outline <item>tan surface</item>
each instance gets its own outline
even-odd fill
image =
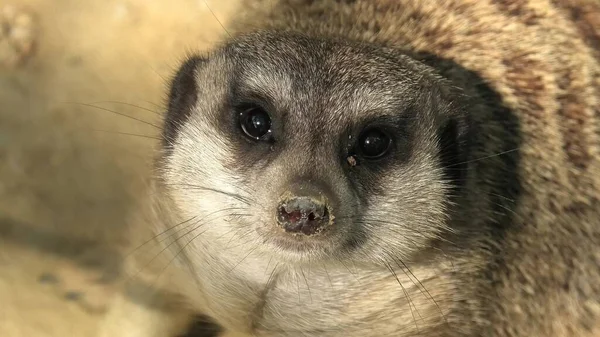
[[[128,103],[159,111],[163,102],[166,81],[186,52],[205,49],[224,35],[224,31],[204,2],[196,0],[147,1],[142,0],[10,0],[0,2],[0,10],[8,5],[20,5],[33,15],[35,25],[33,53],[17,67],[12,60],[0,64],[0,300],[0,337],[37,336],[91,336],[109,295],[113,251],[108,243],[121,238],[124,217],[140,183],[139,177],[147,172],[148,154],[153,141],[149,139],[91,130],[102,130],[150,135],[157,131],[151,126],[99,109],[83,105],[89,103],[155,123],[159,117],[145,109],[105,101]],[[212,0],[207,3],[221,21],[225,22],[237,0]]]

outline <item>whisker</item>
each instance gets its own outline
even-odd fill
[[[475,159],[462,162],[450,165],[443,167],[444,169],[465,164],[476,162],[492,158],[506,154],[514,152],[519,150],[519,148],[515,148],[513,149],[501,152],[487,156]]]
[[[144,102],[145,102],[154,106],[160,110],[164,110],[166,109],[165,107],[153,102],[144,100]]]
[[[489,194],[493,195],[505,200],[509,201],[513,203],[516,203],[516,200],[512,199],[502,195],[496,193],[490,192]]]
[[[361,284],[361,282],[356,272],[352,272],[344,262],[342,259],[338,258],[336,258],[336,262],[337,261],[352,275],[353,275],[357,282],[357,283]]]
[[[433,248],[433,249],[439,252],[450,264],[453,271],[456,271],[456,266],[455,268],[454,262],[451,256],[450,256],[440,248],[436,247]]]
[[[440,306],[420,280],[418,279],[406,264],[405,262],[400,259],[397,258],[392,256],[392,258],[402,270],[402,266],[400,266],[401,263],[411,276],[416,280],[420,286],[417,286],[408,274],[405,273],[406,275],[417,287],[423,295],[425,295],[421,289],[420,287],[421,287],[425,290],[425,292],[433,302],[441,315],[443,320],[444,320],[445,324],[448,324],[446,317],[442,311]]]
[[[190,245],[194,240],[208,231],[208,229],[205,230],[197,234],[184,245],[181,248],[167,263],[156,278],[155,282],[157,282],[160,277],[177,257]],[[197,226],[180,237],[176,239],[167,246],[167,247],[178,241],[182,238],[186,236],[193,231],[197,230],[199,228],[205,224]],[[214,214],[219,211],[215,211],[210,214]],[[224,209],[220,211],[227,210],[228,209]],[[162,251],[158,253],[161,255]],[[205,219],[209,216],[207,216],[203,219]],[[257,245],[255,249],[259,247]]]
[[[224,191],[214,188],[199,185],[187,184],[178,183],[174,184],[169,184],[165,183],[166,186],[182,186],[194,189],[209,191],[222,194],[233,198],[248,205],[249,205],[254,201],[248,197],[243,196],[239,194]]]
[[[141,272],[153,262],[157,258],[168,249],[177,241],[193,231],[201,227],[203,225],[202,224],[195,227],[181,236],[174,240],[164,247],[147,262],[136,274],[136,275],[140,273]],[[193,223],[193,225],[196,225],[202,221],[202,219],[199,220]]]
[[[232,37],[230,33],[227,30],[220,20],[218,18],[216,15],[205,0],[203,0],[204,3],[211,13],[216,20],[223,29],[227,34],[230,37]]]
[[[240,231],[244,230],[244,228],[238,228],[236,229],[232,228],[226,232],[216,238],[215,240],[219,240],[227,235],[232,234],[229,240],[226,244],[224,250],[225,250],[229,249],[229,245],[233,239],[237,236]],[[248,217],[252,216],[252,214],[232,213],[231,212],[230,216],[244,216]]]
[[[134,120],[153,127],[159,130],[162,130],[162,128],[150,122],[122,113],[115,111],[102,107],[91,104],[76,102],[66,102],[66,104],[75,104],[98,109],[104,111],[113,113],[120,116]]]
[[[150,139],[157,140],[162,140],[162,138],[155,137],[153,136],[136,134],[123,132],[114,131],[108,130],[94,129],[90,129],[88,130],[99,132],[103,132],[108,133],[121,135],[132,136],[137,137]]]
[[[229,271],[230,273],[234,271],[239,265],[255,251],[257,250],[259,246],[257,245],[255,245],[239,262],[230,270]]]
[[[254,239],[249,239],[245,241],[239,241],[239,244],[238,244],[234,246],[229,247],[226,249],[230,249],[246,246],[250,243],[255,242],[257,241]],[[247,231],[244,233],[248,233],[251,231]],[[241,237],[245,235],[243,235],[238,236]],[[258,246],[257,247],[258,249]]]
[[[137,271],[134,277],[136,276],[149,266],[163,253],[178,241],[192,232],[200,228],[206,224],[206,220],[212,215],[221,212],[229,210],[230,209],[222,209],[210,213],[204,217],[193,223],[185,227],[188,228],[193,226],[193,228],[182,235],[178,237],[164,247],[147,262],[141,269]],[[173,236],[178,234],[179,231],[167,237],[169,238]],[[161,242],[165,242],[164,238]]]
[[[390,225],[395,227],[392,228],[388,227],[387,229],[401,236],[406,239],[410,239],[404,233],[398,231],[400,230],[413,234],[415,236],[428,239],[430,237],[423,236],[421,232],[415,229],[408,227],[403,224],[389,220],[385,220],[373,217],[368,218],[360,219],[354,221],[359,224],[371,226],[376,225],[385,224]],[[449,244],[454,245],[454,243],[445,237],[441,236],[441,233],[436,233],[435,236],[436,239]],[[439,228],[452,233],[456,232],[452,228],[444,226],[444,227]]]
[[[238,189],[246,195],[244,196],[248,197],[252,195],[256,192],[248,187],[243,184],[235,184],[237,190]],[[185,165],[184,168],[193,170],[191,171],[194,172],[197,170],[193,167],[188,166],[190,165]],[[190,186],[194,186],[202,188],[205,186],[203,185],[187,184]],[[231,182],[229,181],[225,181],[226,184],[231,184]],[[224,181],[220,179],[219,179],[218,181]]]
[[[255,193],[255,191],[254,190],[250,190],[249,187],[245,187],[244,184],[235,184],[237,189],[239,189],[247,195],[251,195]],[[184,172],[188,172],[194,174],[195,174],[197,170],[198,169],[189,165],[182,165],[182,169],[184,169]],[[203,185],[199,185],[187,184],[190,186],[204,187]],[[232,181],[225,181],[226,184],[230,185]],[[223,182],[224,181],[220,179],[216,180],[219,181]]]
[[[195,219],[198,216],[194,216],[173,226],[168,228],[160,233],[157,234],[151,238],[135,248],[131,251],[124,257],[125,259],[140,249],[144,246],[158,238],[160,236],[177,227]]]
[[[390,220],[387,220],[374,217],[365,217],[361,219],[357,219],[353,220],[356,224],[371,225],[390,225],[403,230],[409,233],[413,233],[421,235],[421,232],[413,228],[408,227],[404,224]]]
[[[230,249],[229,245],[230,245],[232,240],[237,236],[238,236],[238,233],[244,229],[242,228],[238,228],[233,234],[229,240],[226,244],[225,248],[226,250]],[[233,230],[229,231],[228,230],[227,234],[232,232]]]
[[[171,246],[176,240],[175,240],[161,250],[156,254],[145,264],[132,275],[131,275],[127,278],[126,283],[130,280],[135,278],[141,273],[149,266],[153,263],[156,258],[157,258]],[[198,220],[193,224],[196,224],[202,220]],[[182,236],[182,237],[188,234],[186,232],[186,234]]]
[[[297,287],[298,300],[298,304],[301,304],[301,300],[300,287],[299,275],[296,273],[294,273],[295,279],[296,279]]]
[[[363,226],[372,227],[381,227],[381,225],[387,225],[386,230],[390,231],[398,235],[404,239],[408,240],[412,240],[411,243],[416,242],[410,237],[416,238],[420,238],[429,239],[432,237],[423,235],[423,233],[419,231],[401,224],[391,221],[373,218],[374,219],[360,220],[356,220],[355,223]],[[434,237],[439,240],[452,244],[449,240],[443,237],[439,233],[434,233]]]
[[[270,285],[271,285],[271,283],[274,279],[274,277],[276,273],[277,269],[279,266],[279,261],[274,267],[272,271],[271,272],[266,284],[268,289]]]
[[[310,288],[307,277],[306,276],[304,273],[303,269],[300,265],[300,271],[303,277],[306,284],[309,295],[309,297],[312,304],[312,295],[310,289]]]
[[[198,237],[206,232],[207,230],[201,232],[196,235],[183,246],[167,263],[163,268],[156,278],[155,282],[155,284],[158,280],[171,264],[183,251],[188,245]],[[174,241],[175,242],[177,241],[191,232],[191,231],[190,231]],[[192,231],[198,229],[196,228],[192,230]]]
[[[145,111],[150,112],[158,116],[162,116],[162,114],[158,112],[151,109],[147,108],[137,105],[125,102],[115,101],[96,101],[98,102],[93,102],[90,104],[98,104],[105,103],[118,104],[125,105],[137,108]]]
[[[241,202],[246,205],[249,206],[251,202],[249,199],[241,195],[233,193],[231,193],[223,191],[212,190],[208,188],[194,188],[186,187],[181,189],[182,190],[201,190],[210,191],[222,194]]]
[[[443,319],[446,324],[448,324],[447,319],[438,303],[420,280],[416,276],[410,269],[406,263],[400,258],[394,254],[390,252],[386,252],[386,253],[404,273],[419,290],[421,294],[433,302]],[[390,244],[390,241],[382,238],[372,233],[371,235],[375,236],[377,240]],[[417,308],[417,312],[422,319],[420,313]],[[387,261],[383,261],[388,265],[391,267]],[[416,284],[414,280],[418,281],[418,285]],[[403,269],[406,268],[406,271]]]
[[[330,288],[331,286],[333,289],[333,285],[332,280],[325,264],[326,263],[322,263],[323,268],[326,275],[330,284]]]
[[[417,322],[416,317],[412,308],[411,304],[412,302],[409,295],[407,291],[402,284],[400,280],[392,267],[387,261],[383,261],[384,264],[391,273],[395,278],[402,289],[407,300],[415,326],[417,330],[417,332],[419,332],[419,328]],[[417,309],[416,307],[415,305],[415,309]]]
[[[240,218],[245,217],[249,217],[253,216],[253,214],[247,213],[231,213],[230,216],[234,217],[238,217]]]
[[[174,232],[159,240],[158,243],[162,243],[187,230],[191,227],[196,225],[198,223],[192,223],[178,229]],[[182,235],[184,236],[190,233],[192,231],[189,231],[185,233],[187,234]],[[175,241],[179,239],[174,240]],[[172,243],[171,241],[170,245]]]
[[[175,231],[176,232],[172,234],[163,239],[162,239],[158,242],[161,243],[183,231],[190,227],[194,225],[195,224],[190,224],[186,226]],[[240,209],[236,207],[231,207],[229,208],[222,209],[215,211],[214,211],[206,215],[204,218],[205,219],[217,213],[219,213],[225,211],[230,211]]]
[[[501,204],[497,202],[494,202],[493,204],[505,210],[513,215],[518,216],[518,214],[513,210],[508,207]],[[503,214],[499,212],[493,212],[495,213],[503,216],[507,216],[507,214]]]
[[[273,257],[273,255],[270,256],[272,257],[270,257],[266,267],[265,270],[264,276],[265,275],[266,275],[267,272],[272,261]]]

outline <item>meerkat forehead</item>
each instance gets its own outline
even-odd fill
[[[224,57],[229,58],[235,64],[236,82],[246,89],[277,96],[273,99],[290,106],[293,100],[297,101],[310,96],[311,100],[323,103],[344,105],[349,108],[344,112],[350,118],[368,117],[382,112],[397,111],[407,107],[417,99],[423,88],[433,86],[434,78],[426,68],[399,51],[344,41],[311,38],[296,34],[286,33],[263,32],[245,35],[231,42],[222,50]]]
[[[324,38],[311,38],[294,33],[274,32],[260,32],[239,36],[204,57],[191,57],[180,70],[176,80],[171,92],[169,111],[176,112],[167,115],[165,135],[168,140],[176,134],[176,129],[187,121],[195,104],[206,105],[208,96],[222,93],[221,101],[234,105],[244,100],[260,100],[289,123],[295,125],[296,133],[320,131],[331,134],[338,134],[344,130],[382,118],[412,120],[422,127],[430,127],[437,122],[436,118],[450,110],[451,100],[445,92],[447,83],[429,68],[400,51],[382,47]],[[220,120],[215,113],[220,109],[203,109],[202,117],[216,122]]]

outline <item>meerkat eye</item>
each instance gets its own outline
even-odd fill
[[[245,110],[240,113],[240,125],[245,135],[254,140],[260,140],[262,139],[271,132],[271,120],[267,112],[262,109],[258,107],[253,107]]]
[[[370,128],[365,130],[359,135],[358,140],[358,146],[361,154],[364,158],[369,159],[376,159],[382,157],[387,154],[391,146],[391,139],[386,133],[381,130],[377,128]]]

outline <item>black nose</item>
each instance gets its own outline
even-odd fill
[[[277,212],[277,220],[280,226],[284,228],[286,232],[308,235],[313,235],[319,233],[330,224],[330,217],[327,205],[310,197],[296,197],[283,202],[279,205]]]

